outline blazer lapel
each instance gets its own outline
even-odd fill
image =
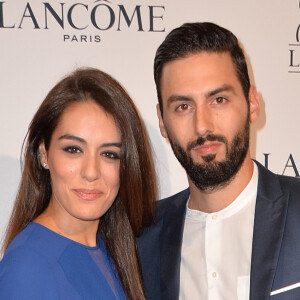
[[[269,299],[275,275],[284,229],[288,204],[288,195],[282,192],[279,181],[276,175],[263,168],[260,164],[256,162],[259,169],[259,175],[257,197],[255,212],[251,266],[250,287],[250,300],[265,299]]]
[[[164,218],[163,222],[162,235],[161,262],[161,299],[166,300],[171,300],[178,299],[179,295],[180,273],[181,249],[183,231],[186,207],[186,203],[188,199],[189,195],[189,190],[186,190],[186,192],[182,193],[178,199],[174,200],[174,204]]]

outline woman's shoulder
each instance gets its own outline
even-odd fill
[[[16,272],[17,277],[19,273],[23,276],[29,273],[28,271],[30,270],[30,273],[36,271],[38,272],[44,270],[48,270],[50,265],[47,259],[43,254],[31,247],[25,243],[26,244],[15,246],[17,245],[12,244],[12,247],[7,250],[3,258],[0,263],[0,281],[2,276],[7,274]],[[41,275],[44,273],[42,271]]]
[[[69,241],[58,234],[41,225],[37,223],[31,222],[13,239],[6,252],[4,258],[12,253],[13,255],[24,254],[36,256],[44,257],[44,259],[48,259],[50,261],[54,261],[58,259],[69,244]]]
[[[12,247],[8,249],[0,263],[0,299],[34,299],[38,295],[40,296],[45,294],[47,290],[51,289],[50,296],[56,296],[55,285],[55,278],[51,269],[51,265],[45,256],[33,248],[28,246],[27,243],[16,245],[12,241]],[[44,299],[50,299],[46,294]]]
[[[42,226],[36,223],[29,223],[12,241],[8,247],[0,263],[0,276],[2,275],[3,271],[7,272],[15,269],[19,271],[26,270],[34,271],[38,268],[48,268],[51,263],[51,259],[48,258],[53,249],[58,248],[54,246],[58,243],[45,231]]]

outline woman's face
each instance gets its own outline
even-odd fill
[[[41,163],[46,162],[50,172],[52,188],[52,195],[50,199],[49,208],[53,218],[64,222],[73,221],[98,221],[101,216],[109,209],[117,195],[120,183],[119,175],[120,161],[121,139],[120,132],[115,123],[114,119],[93,101],[75,103],[66,108],[62,115],[56,128],[53,133],[48,151],[46,152],[43,142],[40,146]]]

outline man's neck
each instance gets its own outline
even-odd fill
[[[248,153],[242,165],[239,170],[229,184],[222,187],[213,191],[202,191],[197,188],[192,182],[189,178],[190,194],[190,198],[189,202],[188,207],[192,209],[199,210],[203,212],[211,213],[219,211],[223,209],[232,203],[245,188],[250,181],[253,173],[253,162],[250,157],[250,154]]]

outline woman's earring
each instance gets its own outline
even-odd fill
[[[44,169],[45,168],[47,167],[47,163],[45,161],[43,164]]]

